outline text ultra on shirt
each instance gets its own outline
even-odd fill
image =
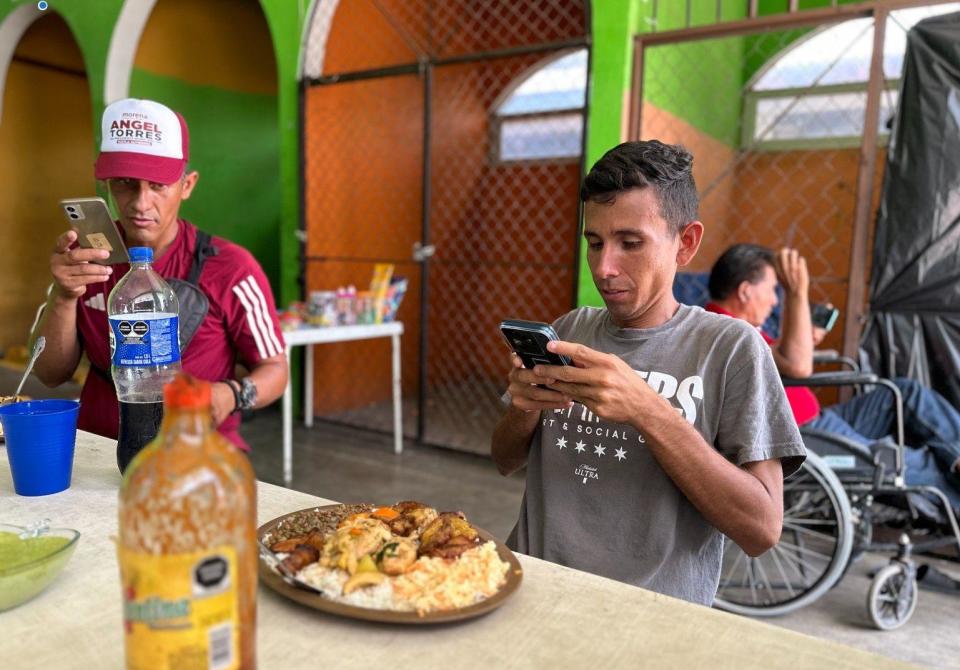
[[[581,404],[568,409],[541,413],[541,423],[534,434],[528,458],[526,489],[518,521],[507,543],[511,549],[697,603],[712,604],[718,584],[724,538],[696,509],[670,479],[647,448],[642,435],[629,425],[612,423],[595,416]],[[785,476],[797,470],[806,454],[768,347],[750,324],[682,304],[669,322],[651,329],[620,329],[613,324],[606,309],[581,308],[568,313],[554,324],[560,338],[621,357],[718,451],[735,465],[781,457]]]

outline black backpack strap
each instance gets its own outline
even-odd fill
[[[212,243],[211,235],[198,229],[196,237],[196,242],[193,263],[187,281],[195,286],[198,286],[198,281],[204,264],[207,258],[218,255],[218,250]]]

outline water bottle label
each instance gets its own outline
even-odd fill
[[[178,317],[172,314],[156,313],[141,313],[135,314],[109,316],[112,365],[120,367],[148,366],[173,363],[180,360]]]

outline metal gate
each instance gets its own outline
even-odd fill
[[[686,27],[636,36],[635,42],[630,134],[634,138],[655,138],[687,145],[693,153],[706,233],[692,272],[705,273],[724,249],[737,242],[755,242],[771,247],[794,246],[806,257],[811,275],[811,301],[832,303],[841,308],[842,320],[823,345],[856,355],[864,311],[870,240],[876,211],[889,122],[895,112],[901,63],[897,50],[911,24],[927,15],[956,10],[942,3],[901,0],[855,3],[802,12],[794,1],[784,13],[757,17],[757,2],[750,2],[748,18],[721,22],[727,3],[717,3],[716,23],[691,26],[691,0],[687,0]]]
[[[542,0],[531,2],[456,0],[351,0],[337,4],[323,58],[323,75],[305,81],[303,92],[305,283],[308,291],[352,285],[365,288],[376,262],[393,263],[410,284],[398,318],[405,323],[402,354],[405,434],[424,442],[487,454],[491,430],[502,409],[499,398],[505,387],[508,354],[496,327],[504,317],[550,321],[574,306],[577,274],[578,186],[582,168],[586,105],[548,108],[515,104],[519,86],[553,62],[588,50],[588,4],[582,0]],[[390,425],[389,348],[384,340],[317,347],[317,414],[328,419],[385,431]]]

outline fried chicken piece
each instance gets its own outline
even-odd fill
[[[479,544],[479,535],[474,527],[467,522],[463,514],[459,512],[446,512],[441,514],[426,527],[421,533],[419,554],[425,556],[438,556],[448,558],[455,558],[468,549]]]
[[[288,570],[290,574],[295,574],[308,565],[318,561],[320,554],[319,550],[311,544],[298,544],[288,556],[281,562],[284,568]]]
[[[393,506],[393,509],[399,512],[399,516],[388,522],[391,532],[395,535],[406,537],[414,537],[420,533],[427,524],[437,517],[436,510],[416,501],[402,501]]]
[[[415,509],[428,507],[424,504],[417,501],[401,501],[392,506],[393,509],[402,514]]]
[[[270,548],[274,553],[291,553],[299,544],[306,544],[314,546],[319,550],[322,550],[324,543],[324,535],[318,531],[314,531],[308,536],[295,537],[274,543]]]
[[[422,555],[432,557],[448,559],[454,559],[459,557],[462,553],[479,545],[479,537],[470,540],[466,536],[460,535],[451,538],[449,542],[443,545],[434,545],[428,548]]]

